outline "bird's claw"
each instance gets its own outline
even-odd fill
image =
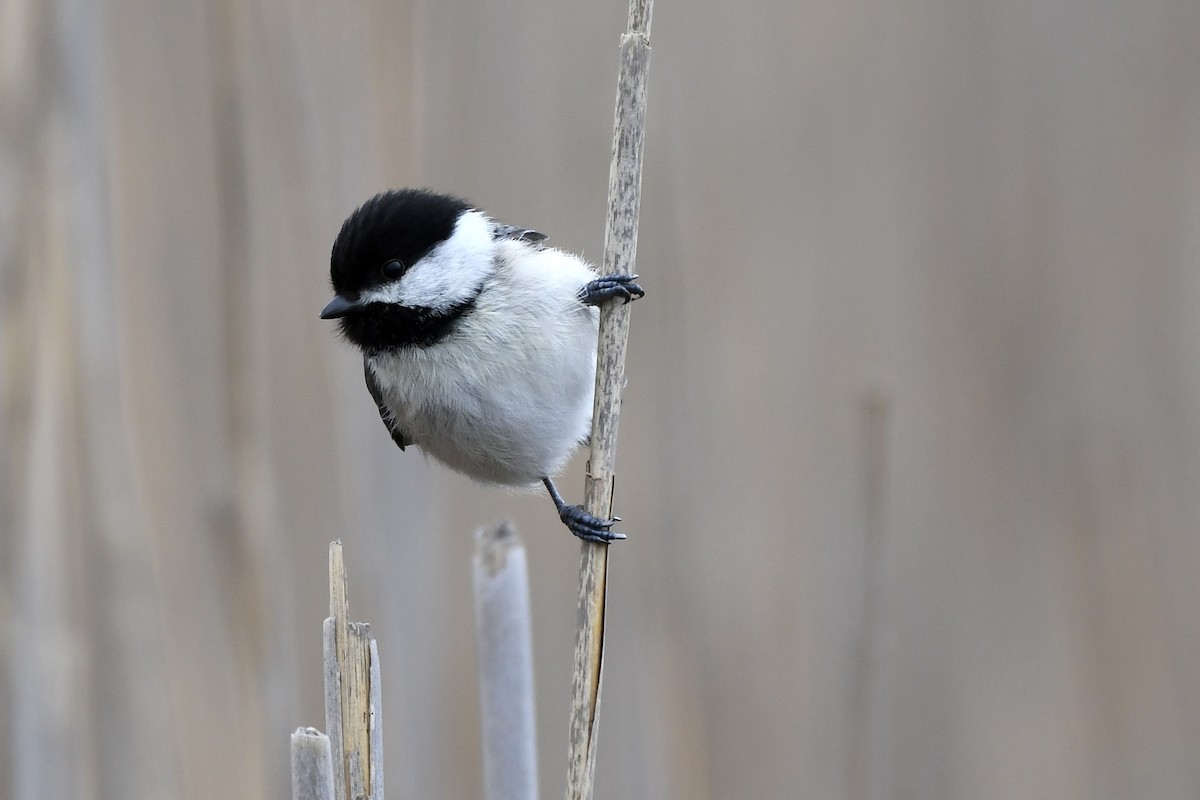
[[[579,505],[564,505],[559,511],[560,519],[576,537],[588,541],[605,544],[626,538],[625,534],[609,530],[615,523],[620,521],[619,516],[608,520],[602,520],[588,513]]]
[[[636,282],[638,275],[613,275],[598,278],[591,281],[580,290],[579,297],[584,304],[594,306],[613,298],[622,298],[625,304],[644,296],[645,292]]]

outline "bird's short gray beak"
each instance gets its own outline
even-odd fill
[[[362,303],[359,299],[351,300],[340,294],[334,297],[324,308],[320,313],[320,319],[329,319],[340,318],[361,307]]]

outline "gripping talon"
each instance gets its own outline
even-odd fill
[[[581,505],[569,505],[564,502],[550,478],[546,477],[543,482],[556,506],[560,519],[576,537],[588,541],[605,544],[626,538],[625,534],[609,530],[614,524],[621,521],[619,517],[604,520],[591,515]]]
[[[584,304],[596,306],[612,298],[621,298],[626,304],[645,295],[645,291],[636,283],[637,275],[613,275],[600,277],[591,281],[580,290],[579,297]]]
[[[616,518],[605,520],[599,519],[586,512],[581,505],[565,505],[559,509],[559,517],[573,534],[582,539],[595,542],[604,543],[626,538],[624,534],[610,530],[613,524],[620,521]]]

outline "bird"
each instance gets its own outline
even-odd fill
[[[546,488],[562,522],[579,539],[605,544],[626,537],[612,528],[621,518],[602,519],[563,499],[552,479],[590,435],[596,364],[599,305],[612,301],[630,302],[646,294],[634,275],[600,275],[581,257],[546,245],[547,236],[533,229],[500,223],[460,196],[405,187],[376,194],[351,213],[343,223],[332,248],[329,270],[334,297],[320,312],[320,319],[338,321],[342,336],[362,352],[366,384],[392,440],[403,450],[413,445],[440,463],[481,483],[500,486]]]

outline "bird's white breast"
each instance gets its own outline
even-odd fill
[[[578,290],[596,276],[584,261],[562,251],[537,248],[522,242],[502,240],[495,244],[495,273],[485,281],[474,309],[463,317],[451,334],[431,346],[407,348],[371,357],[368,361],[399,426],[417,446],[445,464],[482,482],[513,485],[530,484],[558,472],[589,431],[594,387],[597,311],[578,302]]]

